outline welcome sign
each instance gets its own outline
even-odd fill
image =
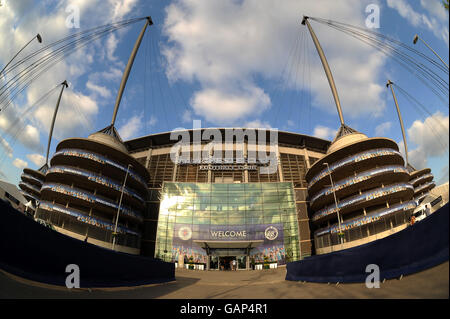
[[[234,238],[236,237],[241,238],[245,238],[247,237],[247,233],[244,229],[244,231],[224,230],[226,231],[220,230],[222,231],[210,231],[210,236],[213,238],[218,238],[216,239],[225,238]]]
[[[181,224],[175,224],[173,230],[172,247],[168,247],[172,252],[174,260],[178,260],[178,256],[182,254],[189,257],[193,257],[194,262],[206,262],[206,251],[193,241],[222,241],[226,242],[239,241],[263,240],[262,245],[252,249],[249,255],[256,261],[263,262],[266,255],[272,261],[276,261],[280,264],[285,264],[285,259],[283,225],[281,224],[263,224],[241,225],[203,225]]]

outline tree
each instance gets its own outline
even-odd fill
[[[446,10],[449,11],[449,0],[442,0],[443,5]]]

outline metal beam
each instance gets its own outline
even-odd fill
[[[302,24],[307,26],[309,31],[318,53],[322,63],[325,72],[332,92],[337,109],[341,124],[342,125],[344,124],[344,120],[341,107],[339,98],[333,77],[325,55],[316,35],[315,34],[308,20],[308,16],[303,16]]]
[[[396,97],[395,93],[393,89],[393,82],[389,80],[388,79],[386,86],[386,87],[390,87],[393,97],[397,111],[401,127],[403,138],[405,150],[405,154],[406,160],[405,166],[408,166],[409,163],[408,158],[408,151],[406,138],[404,126],[401,114]]]
[[[51,125],[50,129],[49,134],[47,149],[46,156],[46,161],[45,163],[48,167],[48,161],[49,153],[51,142],[54,126],[56,118],[60,103],[63,91],[65,90],[63,89],[68,87],[67,81],[65,80],[62,84],[61,82],[62,87],[56,104],[55,108]]]
[[[112,120],[111,125],[114,125],[121,100],[127,81],[130,72],[135,58],[143,37],[146,30],[147,26],[153,24],[151,17],[147,17],[146,22],[144,26],[141,31],[130,56],[121,81],[118,93],[115,104]]]

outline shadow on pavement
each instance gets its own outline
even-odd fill
[[[88,289],[76,289],[70,290],[64,287],[51,288],[41,287],[39,283],[35,284],[31,284],[20,282],[1,272],[0,273],[0,299],[51,299],[78,299],[101,298],[111,299],[115,298],[124,299],[129,298],[133,299],[146,298],[164,298],[164,296],[175,292],[179,289],[193,285],[200,279],[192,278],[180,278],[180,280],[165,283],[126,289],[93,289],[89,291]]]

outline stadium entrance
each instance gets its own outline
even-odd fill
[[[194,240],[193,242],[204,250],[207,256],[207,270],[211,269],[226,270],[233,270],[234,265],[235,270],[242,269],[250,269],[250,253],[252,249],[257,247],[264,243],[264,240],[237,241],[210,241]]]
[[[232,270],[232,263],[234,259],[236,262],[236,270],[244,270],[248,269],[247,264],[248,257],[244,255],[240,255],[238,256],[211,256],[210,261],[210,270]]]
[[[158,220],[155,257],[171,263],[185,257],[187,263],[205,269],[220,269],[220,261],[227,262],[223,257],[232,257],[236,260],[238,269],[250,269],[250,262],[260,265],[266,262],[282,265],[300,259],[299,242],[299,230],[292,183],[266,183],[220,184],[165,182],[160,195],[160,206]],[[213,257],[221,257],[212,263]],[[229,266],[224,264],[224,268]]]

